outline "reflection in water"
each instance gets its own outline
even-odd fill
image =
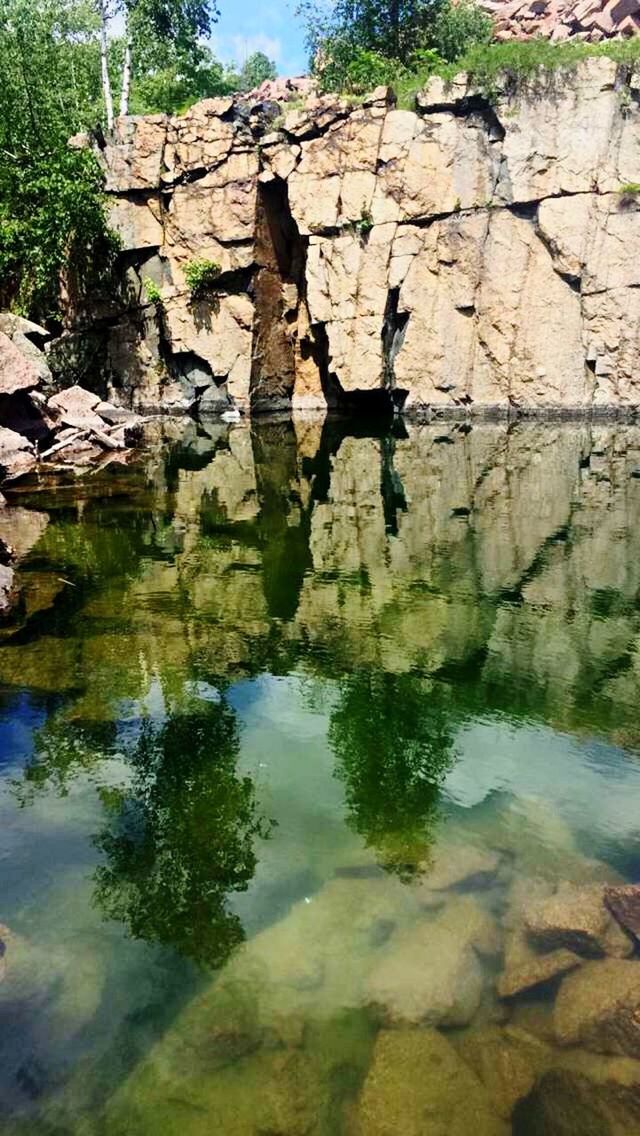
[[[541,948],[523,936],[523,902],[570,886],[638,879],[640,628],[640,429],[624,425],[410,426],[379,435],[312,420],[236,427],[159,424],[161,436],[137,467],[19,496],[51,519],[21,569],[22,604],[0,637],[0,723],[19,744],[0,791],[7,977],[0,990],[0,1090],[8,1102],[8,1132],[62,1131],[80,1136],[171,1134],[357,1136],[420,1130],[420,1116],[433,1115],[446,1133],[632,1136],[640,1097],[640,1055],[556,1044],[553,1009],[557,986],[535,983]],[[495,981],[506,969],[518,995],[500,1000]],[[193,961],[217,973],[194,979]]]
[[[345,798],[352,824],[368,845],[375,849],[383,866],[408,879],[427,864],[441,783],[453,760],[453,730],[447,714],[446,700],[436,686],[412,674],[393,675],[382,671],[357,670],[339,680],[337,702],[331,713],[329,738],[337,759],[337,771],[345,786]]]
[[[268,838],[270,825],[258,814],[254,785],[250,777],[239,777],[236,772],[239,744],[235,715],[224,701],[184,709],[158,726],[144,720],[139,739],[126,757],[131,769],[131,783],[125,788],[102,789],[101,797],[111,821],[95,840],[106,859],[96,870],[96,903],[107,916],[122,921],[133,937],[171,947],[201,965],[219,966],[244,936],[241,921],[227,907],[228,894],[246,889],[256,869],[255,838]]]

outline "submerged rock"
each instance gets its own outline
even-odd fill
[[[433,863],[426,867],[419,881],[415,886],[415,891],[419,898],[423,894],[429,904],[431,899],[430,892],[450,889],[456,887],[474,888],[485,886],[495,878],[501,859],[497,852],[468,843],[444,845],[437,850]]]
[[[557,998],[554,1011],[555,1036],[560,1045],[580,1045],[597,1052],[640,1057],[640,960],[605,959],[586,963],[574,973],[564,979]]]
[[[486,1088],[494,1110],[506,1119],[510,1117],[517,1103],[529,1094],[537,1078],[549,1065],[553,1059],[552,1051],[549,1046],[524,1030],[512,1027],[503,1028],[489,1027],[478,1030],[471,1030],[462,1037],[457,1046],[458,1053],[477,1075]]]
[[[533,1091],[522,1105],[522,1125],[517,1128],[525,1136],[601,1136],[627,1136],[640,1130],[640,1062],[624,1057],[603,1058],[578,1049],[566,1054],[554,1055],[553,1065],[538,1080]]]
[[[392,1025],[441,1025],[450,1027],[467,1025],[480,1006],[484,982],[482,970],[476,954],[469,945],[455,941],[449,928],[425,921],[393,936],[383,957],[370,973],[367,985],[368,1001],[375,1006],[385,1021]]]
[[[545,949],[567,948],[587,957],[600,957],[606,955],[617,958],[624,958],[633,953],[633,942],[611,916],[604,903],[604,887],[598,884],[580,887],[562,884],[552,896],[544,899],[536,899],[524,908],[524,922],[530,937],[534,943]]]
[[[622,928],[633,935],[635,939],[640,939],[640,885],[633,884],[624,886],[610,886],[605,888],[604,899],[607,906]]]
[[[362,1090],[356,1116],[355,1129],[356,1136],[424,1136],[432,1132],[452,1136],[506,1136],[508,1129],[505,1123],[495,1112],[488,1092],[474,1072],[460,1058],[451,1044],[436,1030],[403,1030],[381,1031],[376,1041],[370,1070]]]
[[[510,998],[550,981],[580,965],[582,960],[577,954],[565,948],[554,949],[544,955],[533,950],[522,928],[511,931],[507,941],[505,953],[505,968],[498,981],[498,992],[501,998]]]

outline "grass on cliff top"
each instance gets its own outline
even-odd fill
[[[490,99],[505,87],[511,92],[529,89],[538,85],[554,73],[571,71],[587,58],[604,56],[631,67],[640,64],[640,36],[627,39],[612,40],[596,44],[568,42],[554,45],[545,39],[475,46],[455,62],[432,66],[420,72],[399,75],[393,84],[399,106],[413,109],[416,95],[435,74],[449,81],[465,71],[475,86]]]

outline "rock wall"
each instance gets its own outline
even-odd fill
[[[118,120],[114,136],[102,150],[114,223],[122,236],[128,297],[92,325],[104,334],[110,395],[143,407],[218,409],[222,406],[320,408],[335,404],[399,407],[418,413],[581,411],[636,408],[640,402],[640,195],[632,188],[640,182],[640,85],[630,70],[605,57],[586,59],[577,69],[546,75],[518,93],[506,84],[491,103],[461,75],[450,85],[435,77],[417,97],[415,111],[396,109],[391,91],[379,89],[358,105],[326,96],[275,120],[276,107],[207,99],[181,117],[151,116]],[[214,292],[194,301],[184,278],[189,260],[213,259],[221,268]],[[160,289],[161,303],[145,299],[145,277]]]

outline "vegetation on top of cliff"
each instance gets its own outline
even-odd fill
[[[391,6],[377,0],[340,0],[323,13],[314,0],[304,0],[299,9],[306,22],[312,66],[323,90],[360,95],[383,83],[394,87],[400,106],[413,106],[416,93],[435,73],[448,80],[464,70],[475,85],[489,96],[506,87],[511,90],[531,88],[555,72],[568,72],[588,57],[606,56],[622,64],[634,65],[640,58],[640,38],[609,40],[599,44],[574,42],[552,43],[543,38],[520,42],[492,43],[492,20],[470,0],[461,0],[456,5],[449,0],[399,0]]]

